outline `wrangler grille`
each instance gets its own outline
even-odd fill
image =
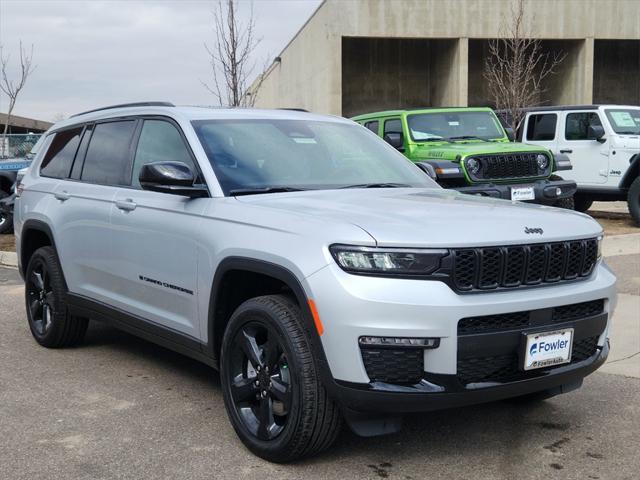
[[[592,272],[597,260],[597,239],[582,240],[529,245],[465,249],[453,249],[454,263],[454,286],[456,290],[464,292],[512,288],[567,281],[588,277]]]
[[[539,153],[517,153],[515,154],[495,155],[476,157],[482,165],[478,176],[483,180],[527,178],[538,177],[546,174],[548,172],[540,172],[536,158]]]

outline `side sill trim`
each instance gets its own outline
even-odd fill
[[[197,360],[209,366],[216,368],[214,360],[204,353],[205,349],[201,342],[192,337],[167,328],[159,326],[141,317],[130,314],[121,310],[77,294],[67,293],[67,302],[70,312],[75,315],[88,317],[93,320],[99,321],[141,338]]]

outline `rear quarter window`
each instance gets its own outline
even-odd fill
[[[53,178],[68,178],[80,143],[80,138],[82,131],[82,127],[61,131],[56,133],[43,159],[40,169],[40,175]]]

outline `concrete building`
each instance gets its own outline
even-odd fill
[[[474,106],[491,105],[482,72],[489,40],[500,36],[501,26],[511,14],[512,0],[325,0],[280,54],[268,70],[257,94],[256,106],[268,108],[281,107],[301,107],[317,112],[348,116],[383,109],[423,106]],[[544,51],[561,51],[567,55],[553,77],[547,82],[544,103],[571,104],[609,103],[640,104],[640,0],[525,0],[525,23],[530,36],[541,39]]]
[[[17,116],[12,114],[9,122],[7,134],[17,134],[40,133],[44,132],[53,125],[53,123],[25,117]],[[0,133],[1,135],[8,115],[4,113],[0,113]]]

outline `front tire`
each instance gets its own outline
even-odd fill
[[[554,206],[558,208],[573,210],[575,209],[574,206],[574,197],[572,196],[573,197],[564,198],[559,200],[555,202]]]
[[[224,400],[229,418],[237,434],[248,449],[258,456],[272,462],[284,463],[316,454],[332,445],[339,432],[343,420],[338,407],[329,397],[318,377],[317,365],[302,323],[302,313],[298,305],[286,296],[271,295],[254,298],[243,303],[232,315],[223,338],[221,357],[221,377]]]
[[[55,250],[51,247],[42,247],[34,253],[28,263],[25,275],[25,298],[28,322],[33,336],[40,345],[50,348],[59,348],[75,345],[83,339],[88,325],[88,320],[70,315],[66,303],[66,287],[61,268]]]
[[[637,226],[640,226],[640,176],[634,180],[629,189],[627,198],[628,208],[631,215]]]
[[[584,212],[588,211],[591,207],[594,201],[590,199],[580,195],[575,195],[574,198],[574,206],[575,210],[580,212]]]

